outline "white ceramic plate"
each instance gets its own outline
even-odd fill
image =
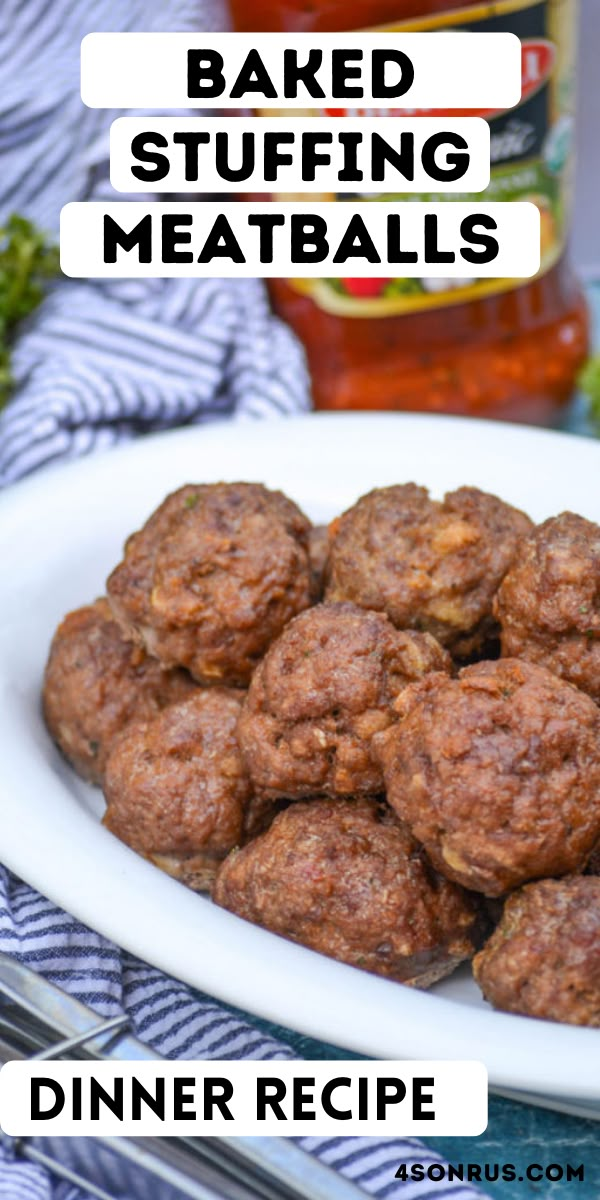
[[[0,798],[1,808],[0,859],[51,899],[132,952],[193,985],[259,1015],[352,1050],[383,1058],[476,1058],[486,1062],[494,1088],[600,1118],[600,1032],[499,1014],[484,1003],[466,968],[424,994],[337,963],[262,931],[211,905],[133,854],[100,826],[101,796],[83,785],[65,765],[46,734],[39,712],[40,681],[51,635],[62,614],[102,592],[107,573],[120,557],[122,543],[169,491],[186,482],[249,479],[285,489],[315,521],[328,520],[373,486],[415,479],[438,494],[467,482],[496,493],[540,519],[569,507],[600,522],[600,445],[590,441],[517,427],[435,417],[322,415],[289,420],[207,426],[148,438],[122,449],[43,473],[7,491],[0,499]]]

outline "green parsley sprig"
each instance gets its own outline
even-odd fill
[[[0,408],[6,401],[13,385],[10,364],[11,348],[18,324],[38,307],[45,294],[47,283],[59,273],[59,251],[33,223],[18,214],[13,214],[8,219],[4,227],[0,227]]]

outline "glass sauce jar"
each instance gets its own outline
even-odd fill
[[[404,31],[440,28],[514,31],[523,41],[523,99],[517,110],[492,116],[492,184],[485,199],[528,199],[537,202],[542,214],[542,269],[533,281],[467,281],[361,280],[274,280],[269,283],[274,309],[295,329],[307,349],[316,407],[324,409],[375,409],[450,412],[544,424],[556,423],[572,391],[575,378],[588,350],[588,321],[585,301],[564,254],[572,172],[576,8],[578,0],[441,0],[230,0],[235,26],[239,31],[340,31],[381,27]]]

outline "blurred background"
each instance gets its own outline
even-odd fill
[[[580,78],[578,126],[578,147],[575,216],[572,241],[574,261],[581,275],[588,280],[600,278],[600,226],[599,215],[600,177],[600,81],[598,69],[600,46],[600,0],[581,0],[580,45]]]
[[[525,98],[515,123],[535,134],[533,158],[528,147],[501,161],[487,199],[531,199],[541,207],[544,268],[539,279],[483,289],[464,279],[452,297],[448,281],[387,279],[382,293],[375,280],[318,280],[313,291],[279,279],[267,290],[261,280],[60,280],[56,247],[60,207],[69,201],[114,199],[108,172],[108,130],[117,112],[85,109],[79,97],[79,42],[90,29],[219,30],[228,24],[224,0],[52,0],[0,0],[0,147],[0,487],[40,466],[173,425],[229,416],[276,416],[316,408],[412,410],[499,417],[597,435],[600,428],[600,234],[598,230],[600,95],[600,0],[536,0],[511,18],[524,40],[552,38],[557,48],[557,66],[542,88]],[[390,20],[394,15],[470,7],[470,0],[264,0],[229,0],[234,22],[248,32],[279,22],[321,21],[319,29]],[[39,72],[41,46],[48,63],[60,56],[61,72]],[[513,120],[510,112],[492,119],[500,139]],[[579,2],[579,57],[575,64],[575,10]],[[577,145],[573,211],[571,151]],[[561,254],[568,226],[569,253]],[[576,136],[572,117],[578,96]]]

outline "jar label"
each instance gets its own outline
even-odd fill
[[[576,38],[576,0],[487,0],[465,9],[379,27],[391,32],[425,31],[446,28],[466,30],[515,33],[522,41],[522,98],[518,106],[508,111],[461,114],[437,110],[418,110],[418,115],[483,115],[491,126],[491,183],[483,194],[453,193],[452,200],[527,201],[537,204],[541,215],[541,275],[554,265],[564,249],[572,190],[574,136]],[[520,286],[521,280],[499,279],[301,279],[289,281],[297,291],[310,296],[319,307],[336,315],[352,317],[383,317],[468,302]],[[410,195],[412,200],[433,201],[446,200],[445,195],[435,191]],[[361,193],[315,197],[343,202],[365,198]],[[362,115],[361,109],[325,109],[330,116]],[[415,110],[394,109],[371,115],[413,115]],[[398,200],[407,198],[401,193],[373,196],[369,199]],[[286,199],[300,198],[286,194]]]

